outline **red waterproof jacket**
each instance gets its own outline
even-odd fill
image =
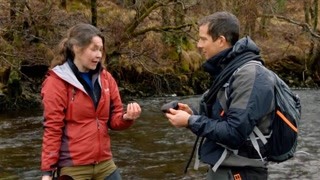
[[[101,88],[101,97],[96,109],[94,103],[74,74],[67,63],[57,66],[48,72],[48,75],[43,83],[41,93],[44,109],[44,131],[42,148],[41,171],[50,171],[57,167],[61,167],[79,165],[95,164],[105,160],[110,160],[112,157],[110,146],[110,138],[108,132],[108,128],[115,130],[121,130],[126,129],[132,125],[134,121],[129,121],[123,120],[123,107],[116,82],[109,72],[104,69],[97,74],[96,77],[100,84]]]

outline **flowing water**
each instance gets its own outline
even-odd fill
[[[171,126],[164,116],[160,111],[161,105],[172,100],[178,99],[182,102],[190,104],[197,107],[199,96],[191,96],[189,97],[168,97],[141,99],[137,100],[143,109],[142,115],[130,129],[118,132],[111,132],[112,144],[112,149],[115,162],[119,167],[124,180],[131,179],[204,179],[206,167],[202,167],[199,171],[194,171],[190,165],[187,175],[182,172],[190,155],[195,137],[190,131],[184,128],[179,129]],[[0,115],[0,180],[40,179],[40,159],[42,132],[42,113],[40,109],[35,111],[8,113]],[[320,126],[320,112],[318,108],[320,103],[320,90],[297,90],[296,92],[301,98],[303,110],[302,118],[300,126],[300,137],[297,152],[295,157],[283,163],[269,165],[269,179],[307,179],[318,179],[320,176],[320,131],[318,130]]]

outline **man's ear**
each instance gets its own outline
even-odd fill
[[[221,36],[223,35],[219,36],[219,41],[220,47],[226,48],[224,47],[230,47],[230,43],[228,42],[227,41],[225,37],[226,36]]]
[[[221,35],[220,37],[219,35],[219,43],[221,44],[225,44],[226,42],[226,38],[225,37]]]

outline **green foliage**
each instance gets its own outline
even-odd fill
[[[276,12],[279,12],[280,13],[284,11],[285,9],[286,4],[287,0],[277,0],[276,3],[276,9],[275,7]]]
[[[6,40],[1,37],[0,38],[0,47],[1,51],[8,53],[12,53],[14,51],[14,47],[13,44],[8,42],[8,40]]]
[[[193,89],[195,93],[201,93],[211,81],[200,68],[204,60],[197,51],[195,40],[197,32],[196,25],[188,28],[169,28],[184,24],[195,24],[199,18],[218,10],[227,10],[239,15],[241,23],[245,25],[251,12],[247,14],[248,9],[252,10],[256,9],[259,16],[256,20],[266,14],[278,12],[287,17],[297,20],[303,16],[303,12],[286,12],[286,8],[296,9],[300,11],[303,1],[297,1],[277,0],[268,2],[251,0],[247,1],[204,1],[200,3],[193,1],[183,1],[183,3],[174,3],[166,1],[134,1],[122,1],[122,3],[114,3],[117,1],[99,0],[97,9],[98,13],[97,24],[106,39],[106,46],[108,57],[108,70],[112,72],[116,80],[123,82],[129,81],[136,84],[131,84],[134,89],[138,87],[136,83],[142,83],[139,90],[160,92],[164,89],[173,92],[179,90],[179,94],[192,93],[189,87]],[[10,85],[20,81],[19,67],[22,61],[32,64],[48,64],[54,55],[52,50],[66,33],[67,29],[78,22],[91,22],[91,0],[67,0],[67,10],[59,7],[59,1],[32,0],[34,1],[25,1],[30,5],[27,9],[22,2],[15,18],[11,22],[9,0],[2,4],[0,31],[0,63],[16,68],[10,76]],[[308,51],[297,49],[308,48],[310,37],[305,36],[306,32],[301,33],[301,27],[296,28],[282,25],[289,24],[276,18],[265,17],[260,23],[263,27],[263,33],[255,37],[255,41],[262,46],[261,52],[266,54],[269,59],[276,60],[297,52],[303,54]],[[307,37],[304,39],[295,41],[289,46],[283,39],[283,34],[288,34],[287,30],[296,37]],[[156,2],[161,3],[161,7],[156,8],[149,12],[147,11],[151,4]],[[37,37],[34,42],[30,37]],[[162,78],[163,74],[171,76]],[[265,23],[271,20],[276,23]],[[46,2],[54,4],[50,7]],[[138,80],[138,76],[145,77]],[[295,66],[290,63],[286,66]],[[304,66],[298,62],[298,66]],[[307,58],[308,69],[310,70]],[[133,30],[128,33],[128,29]],[[143,31],[149,29],[151,31]],[[136,32],[144,32],[140,34]],[[127,82],[122,84],[127,85]],[[267,9],[271,11],[262,10]]]
[[[15,81],[19,81],[20,79],[20,75],[18,71],[14,70],[13,69],[10,73],[10,75],[9,79],[8,84],[11,84],[15,82]]]
[[[181,70],[184,72],[193,72],[199,69],[202,64],[204,60],[199,53],[198,53],[194,51],[184,51],[184,49],[181,53],[180,58]]]
[[[176,51],[171,49],[171,51],[167,52],[167,59],[173,62],[180,60],[179,59],[179,53]]]
[[[182,72],[188,72],[190,71],[190,67],[192,63],[192,61],[190,57],[186,51],[182,51],[181,54],[180,58],[181,58],[180,62],[181,64],[181,68]]]
[[[5,85],[4,84],[0,82],[0,96],[5,96],[5,91],[4,88],[5,90]]]
[[[190,68],[189,67],[189,62],[187,61],[181,61],[181,66],[180,67],[182,72],[189,72]]]
[[[189,77],[185,74],[182,74],[178,75],[178,80],[179,78],[180,82],[185,83],[187,83],[189,79]]]
[[[178,53],[180,53],[182,49],[183,50],[190,50],[194,49],[195,46],[193,42],[192,44],[191,42],[186,36],[186,35],[180,33],[174,34],[164,33],[163,39],[164,43],[168,45],[169,46],[175,47]]]
[[[67,6],[68,10],[71,11],[82,11],[87,9],[90,8],[90,1],[76,0],[72,0],[74,1],[70,1],[70,2]]]
[[[200,70],[195,71],[192,75],[190,79],[190,83],[189,85],[194,88],[195,94],[200,94],[206,91],[210,86],[212,82],[211,78],[210,78],[209,74],[199,69]]]

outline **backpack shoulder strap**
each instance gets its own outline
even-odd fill
[[[257,126],[255,126],[252,133],[249,136],[251,142],[255,150],[256,150],[260,157],[263,162],[264,160],[260,152],[260,148],[258,142],[257,143],[257,138],[261,140],[264,145],[267,144],[267,139],[259,129]]]

